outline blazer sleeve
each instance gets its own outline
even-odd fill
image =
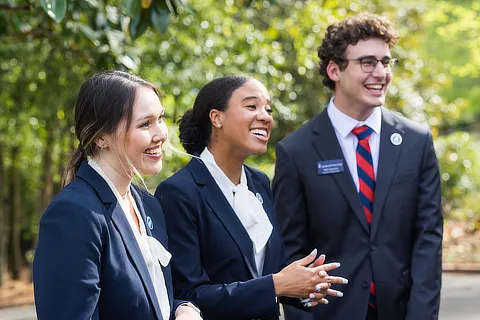
[[[290,155],[281,141],[276,145],[276,159],[275,173],[273,181],[273,190],[275,205],[275,210],[280,230],[284,240],[287,263],[300,259],[309,254],[312,249],[308,247],[307,213],[306,202],[302,184],[297,170]]]
[[[102,244],[101,235],[101,225],[94,212],[90,212],[73,201],[60,201],[52,205],[41,217],[38,243],[35,254],[33,266],[33,278],[36,309],[38,319],[91,319],[95,314],[100,292],[99,281],[100,276]]]
[[[425,141],[425,145],[418,189],[417,218],[415,224],[416,231],[413,250],[411,266],[411,275],[412,285],[407,308],[406,320],[421,319],[438,319],[440,299],[442,260],[443,217],[441,211],[441,197],[440,178],[437,158],[435,154],[431,133],[427,133]]]
[[[211,282],[208,275],[202,265],[201,252],[208,249],[200,246],[199,237],[200,232],[197,209],[192,200],[196,195],[191,190],[181,189],[175,184],[164,182],[156,189],[155,197],[161,202],[167,224],[167,232],[169,236],[169,246],[172,253],[172,274],[175,298],[191,301],[199,307],[205,319],[247,319],[260,317],[278,317],[278,309],[276,303],[272,276],[268,275],[247,281],[217,284]]]

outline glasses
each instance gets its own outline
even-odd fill
[[[383,66],[386,73],[393,73],[398,63],[398,60],[387,57],[386,57],[382,59],[376,59],[375,57],[371,56],[367,56],[365,57],[361,57],[353,59],[343,59],[341,60],[348,61],[358,61],[363,72],[368,73],[372,73],[375,69],[379,62],[381,62]]]

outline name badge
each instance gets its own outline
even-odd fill
[[[318,175],[322,175],[340,173],[344,171],[344,167],[343,160],[341,159],[337,159],[335,160],[321,161],[317,162],[317,173]]]

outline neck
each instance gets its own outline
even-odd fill
[[[373,113],[374,107],[367,107],[357,106],[351,105],[348,101],[344,101],[340,98],[336,98],[338,97],[336,95],[333,101],[336,107],[343,113],[350,117],[359,121],[364,121]]]
[[[241,175],[243,163],[245,159],[241,157],[237,156],[230,152],[229,152],[227,148],[222,148],[220,145],[214,144],[207,147],[212,154],[217,164],[230,180],[233,184],[238,185],[240,182]]]
[[[110,161],[104,157],[96,157],[94,159],[103,171],[108,178],[112,181],[115,187],[119,193],[121,197],[126,197],[129,191],[129,188],[133,178],[133,176],[128,176],[124,170],[119,170],[113,165],[112,165]]]

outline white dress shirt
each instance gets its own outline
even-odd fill
[[[379,154],[380,135],[382,118],[381,107],[374,108],[372,114],[364,121],[360,121],[350,117],[339,110],[334,103],[334,97],[332,97],[327,108],[327,112],[333,126],[345,159],[358,192],[359,190],[359,183],[356,158],[356,150],[358,143],[358,139],[351,131],[355,128],[364,125],[369,126],[373,131],[368,141],[370,146],[372,156],[375,178],[377,174]]]
[[[213,156],[209,150],[205,148],[200,157],[217,184],[234,211],[247,232],[252,242],[257,270],[260,277],[263,273],[263,268],[265,257],[265,251],[268,240],[273,230],[273,227],[264,209],[262,204],[256,196],[248,188],[246,175],[243,165],[240,180],[240,184],[236,185],[231,181],[217,164]]]
[[[88,163],[107,183],[112,191],[115,195],[128,221],[144,259],[150,275],[161,311],[163,320],[170,320],[170,307],[167,289],[163,273],[161,266],[166,267],[171,259],[171,255],[160,242],[153,237],[147,235],[145,224],[140,214],[134,199],[129,190],[126,199],[122,198],[112,181],[108,177],[97,163],[91,158]],[[132,204],[140,226],[140,232],[138,229],[135,221],[130,213],[130,202]]]

